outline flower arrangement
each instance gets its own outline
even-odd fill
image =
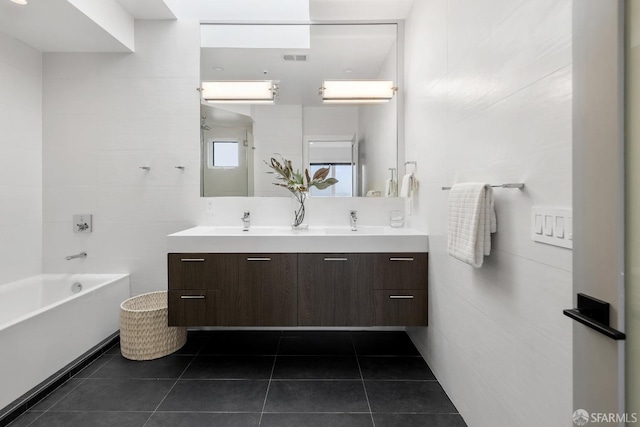
[[[321,191],[337,183],[337,179],[331,177],[327,178],[330,168],[319,168],[311,178],[308,168],[302,173],[298,170],[294,171],[291,161],[281,156],[281,162],[272,157],[269,162],[264,162],[276,173],[276,178],[283,182],[277,182],[272,184],[286,188],[292,193],[297,202],[294,212],[293,228],[301,228],[304,220],[306,211],[305,204],[311,187],[316,187]]]

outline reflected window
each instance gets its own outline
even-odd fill
[[[328,177],[332,177],[337,179],[338,183],[327,188],[328,189],[320,190],[316,187],[312,187],[310,193],[313,197],[352,197],[352,189],[353,165],[350,163],[312,163],[310,166],[310,175],[313,176],[317,170],[328,167],[330,170]]]
[[[239,165],[239,144],[237,140],[213,140],[209,142],[209,160],[208,164],[209,168],[215,168],[219,167],[226,168],[237,168]]]

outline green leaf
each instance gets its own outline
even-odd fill
[[[326,180],[317,182],[315,185],[319,190],[323,190],[337,183],[338,181],[337,179],[333,178],[327,178]]]

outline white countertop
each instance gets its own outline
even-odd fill
[[[358,226],[358,231],[353,231],[348,227],[311,227],[307,230],[293,230],[289,227],[252,227],[247,231],[243,231],[241,227],[198,226],[167,235],[168,253],[342,253],[393,252],[428,252],[428,237],[426,233],[408,228],[395,228],[379,226]]]

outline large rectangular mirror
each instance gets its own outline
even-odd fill
[[[378,100],[339,100],[333,103],[324,103],[320,92],[323,82],[336,80],[361,81],[365,80],[398,82],[397,24],[329,24],[269,26],[203,24],[201,55],[201,82],[270,80],[278,87],[274,103],[238,101],[202,100],[201,107],[201,195],[206,197],[227,196],[288,196],[287,190],[273,185],[275,178],[264,162],[273,157],[285,157],[293,162],[294,169],[309,169],[311,173],[321,167],[330,167],[330,175],[338,179],[339,183],[323,191],[312,190],[311,197],[350,197],[354,196],[387,197],[397,196],[398,165],[398,103],[396,95],[385,101]],[[278,26],[285,31],[274,43],[271,39]]]

